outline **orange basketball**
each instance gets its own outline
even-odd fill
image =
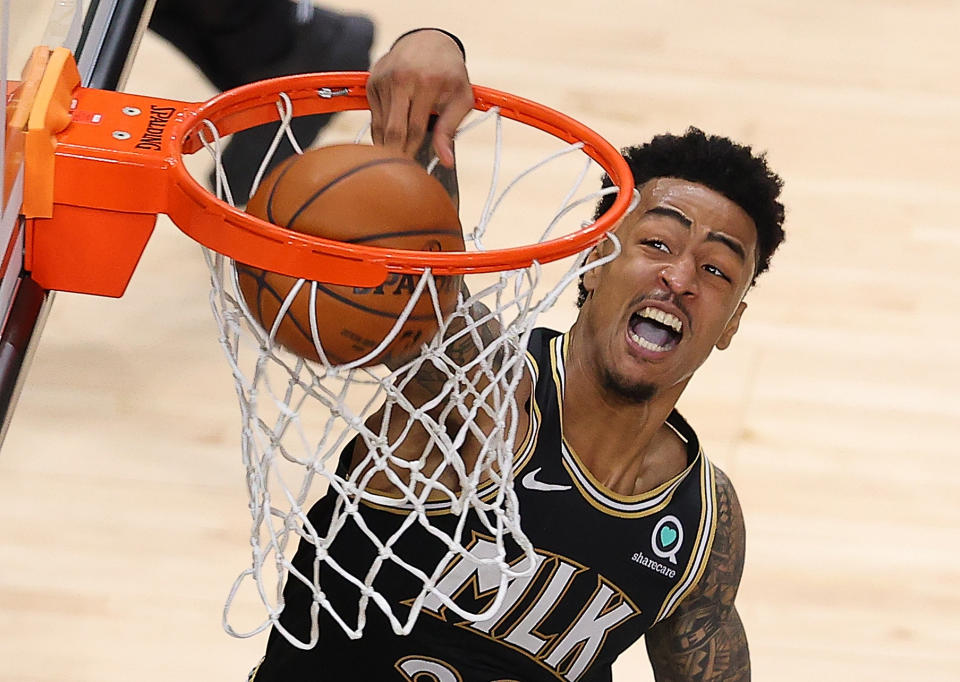
[[[250,200],[246,211],[260,218],[295,231],[356,244],[424,251],[460,251],[465,247],[456,209],[442,185],[413,160],[375,146],[348,144],[314,149],[289,159],[271,172]],[[349,363],[368,354],[386,338],[419,282],[419,275],[392,275],[380,286],[366,289],[318,283],[315,308],[319,340],[329,360],[335,364]],[[247,307],[269,333],[285,299],[297,279],[237,263],[238,279]],[[410,357],[437,332],[438,324],[429,290],[423,292],[406,322],[389,346],[366,364],[394,364]],[[279,326],[275,340],[286,349],[308,359],[319,359],[311,336],[309,283],[304,283]],[[445,314],[454,310],[461,277],[436,277],[441,309]]]

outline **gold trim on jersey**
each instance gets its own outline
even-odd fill
[[[679,604],[693,589],[699,582],[710,556],[717,523],[716,514],[716,475],[714,465],[703,456],[703,466],[701,470],[701,518],[693,551],[684,574],[666,597],[656,618],[654,624],[670,616]]]
[[[584,498],[596,509],[610,515],[623,518],[638,518],[658,513],[670,503],[674,492],[696,466],[702,463],[702,454],[699,450],[683,471],[650,491],[635,495],[622,495],[608,489],[593,476],[567,441],[563,433],[563,402],[565,387],[565,363],[569,342],[569,334],[562,334],[550,340],[549,355],[553,378],[558,396],[562,462],[575,486]],[[668,421],[668,426],[687,444],[687,439]]]
[[[440,665],[446,671],[456,676],[456,682],[463,682],[463,678],[459,672],[443,659],[425,655],[407,655],[395,661],[394,667],[404,678],[408,682],[416,682],[421,679],[428,677],[432,679],[437,679],[436,675],[425,671],[417,671],[413,678],[402,668],[403,664],[409,661],[431,662]]]

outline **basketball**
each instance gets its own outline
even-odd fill
[[[269,173],[245,208],[251,215],[292,230],[359,245],[423,251],[463,251],[464,243],[457,211],[443,186],[414,161],[378,146],[347,144],[312,149],[290,159]],[[310,282],[301,287],[279,325],[275,338],[282,347],[306,359],[319,360],[311,330],[311,312],[316,315],[318,336],[327,359],[334,364],[345,364],[366,356],[382,343],[407,305],[419,282],[419,274],[391,274],[385,282],[371,289],[318,283],[314,311],[310,310]],[[287,296],[298,279],[237,263],[239,287],[250,312],[269,334]],[[439,324],[429,289],[424,289],[403,326],[384,350],[363,364],[395,364],[409,358],[436,333]],[[455,308],[461,277],[436,277],[439,305],[445,316]]]

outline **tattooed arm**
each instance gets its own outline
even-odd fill
[[[467,418],[464,412],[476,407],[473,402],[491,379],[491,372],[497,372],[499,353],[486,357],[483,368],[472,362],[499,337],[501,329],[498,318],[491,315],[488,307],[478,300],[470,301],[470,292],[462,280],[458,282],[463,300],[470,303],[466,315],[457,313],[443,330],[444,344],[443,358],[426,360],[413,370],[398,376],[397,385],[404,398],[416,407],[434,403],[426,412],[452,435],[463,427]],[[433,443],[433,436],[417,424],[407,429],[407,419],[396,419],[389,422],[387,435],[391,442],[402,436],[403,441],[392,453],[402,459],[420,458],[425,451],[434,450],[428,457],[425,469],[429,471],[441,458],[441,454]],[[471,430],[457,452],[470,467],[482,446],[476,432],[489,432],[494,426],[492,417],[481,408],[471,419]],[[454,409],[446,400],[436,401],[450,379],[452,367],[467,368],[467,380],[477,392],[464,396],[463,407]],[[455,166],[436,165],[431,174],[441,183],[454,205],[459,208],[459,189]],[[430,138],[425,137],[414,155],[415,160],[424,167],[429,166],[435,157]],[[393,371],[400,368],[419,354],[419,348],[411,348],[410,353],[392,358],[387,364]],[[385,474],[378,473],[368,482],[371,488],[389,491],[394,487]],[[385,406],[368,418],[367,426],[375,431],[380,430],[386,410]],[[525,404],[530,393],[529,380],[525,376],[516,394],[519,404]],[[366,455],[366,448],[358,441],[354,454],[354,466]],[[517,427],[521,434],[526,427],[526,412],[519,416]],[[402,466],[393,471],[402,480],[406,480],[409,472]],[[433,116],[428,126],[430,131],[437,117]]]
[[[734,603],[741,577],[744,559],[745,534],[742,512],[733,487],[726,475],[717,468],[718,521],[711,554],[698,586],[682,602],[670,617],[653,627],[645,636],[647,650],[657,682],[748,682],[750,678],[749,652],[744,629]]]
[[[445,355],[455,364],[462,367],[474,359],[499,336],[501,329],[497,319],[489,315],[490,309],[480,300],[473,302],[469,309],[469,317],[474,321],[487,320],[476,326],[475,333],[461,334],[466,324],[462,317],[455,318],[445,333],[446,338],[458,337],[446,347]],[[417,405],[434,397],[448,378],[447,373],[426,362],[420,369],[413,380],[405,385],[404,394]],[[459,212],[459,189],[456,166],[435,165],[431,173],[441,184]],[[422,141],[413,158],[425,169],[435,160],[431,137],[427,136]],[[465,282],[460,282],[461,297],[466,301],[470,299],[470,292]],[[428,120],[427,131],[432,133],[439,117],[435,114]],[[454,149],[451,140],[450,151]]]

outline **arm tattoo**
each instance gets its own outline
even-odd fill
[[[500,330],[498,322],[493,319],[476,326],[476,334],[470,333],[464,334],[446,347],[445,354],[454,364],[462,367],[473,359],[496,339]],[[429,363],[425,363],[418,371],[414,381],[417,386],[431,395],[440,390],[448,377],[447,373]],[[431,173],[442,185],[455,206],[459,209],[459,189],[456,168],[450,169],[437,164]],[[437,116],[432,114],[426,135],[414,159],[425,168],[434,160],[435,156],[432,146],[432,130]],[[489,308],[477,300],[470,306],[470,318],[474,321],[486,318],[489,314]],[[466,320],[459,318],[454,320],[446,331],[447,338],[456,334],[467,326]],[[465,283],[461,281],[462,298],[468,301],[470,293]],[[494,357],[493,363],[495,370],[499,365],[499,357]]]
[[[442,185],[455,206],[459,209],[459,193],[456,169],[449,169],[437,163],[432,174]],[[433,125],[428,125],[428,130],[423,142],[415,155],[416,162],[426,169],[435,157],[432,145],[432,133]],[[431,124],[437,116],[431,114]]]
[[[743,568],[745,537],[742,512],[734,490],[726,475],[717,468],[717,490],[718,516],[716,532],[710,557],[700,583],[681,603],[677,611],[646,634],[646,646],[657,682],[748,682],[750,678],[749,652],[745,633],[734,603]]]
[[[495,318],[476,326],[476,333],[464,333],[445,347],[445,355],[454,365],[462,367],[477,357],[481,351],[491,345],[498,338],[499,326]],[[437,393],[448,379],[448,374],[431,363],[424,363],[417,372],[414,382],[431,396]],[[473,321],[486,318],[489,314],[489,309],[482,303],[478,301],[471,304],[470,317]],[[445,333],[447,337],[459,334],[467,325],[466,319],[459,317],[452,321]],[[499,366],[499,356],[495,354],[492,363],[495,372]],[[464,299],[469,296],[469,292],[464,285],[463,290]]]

